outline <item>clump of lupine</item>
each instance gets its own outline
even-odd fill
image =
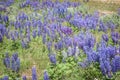
[[[75,26],[80,27],[78,28],[85,27],[89,29],[97,29],[97,25],[99,24],[99,17],[97,12],[92,15],[88,14],[84,16],[83,17],[82,13],[75,12],[75,14],[74,15],[68,12],[67,13],[67,8],[72,6],[72,4],[79,6],[79,4],[75,3],[63,2],[61,3],[59,2],[55,4],[54,2],[48,2],[44,3],[44,0],[43,3],[47,5],[49,4],[47,3],[53,3],[54,5],[54,7],[50,8],[53,10],[50,10],[48,6],[47,8],[46,6],[47,10],[41,14],[44,16],[41,16],[36,13],[35,14],[34,16],[30,16],[23,12],[18,13],[18,14],[15,21],[10,21],[8,27],[6,31],[6,37],[14,41],[21,39],[21,44],[23,48],[26,48],[30,41],[38,36],[39,37],[41,37],[42,35],[43,43],[47,43],[47,38],[51,38],[49,39],[52,40],[52,41],[57,39],[58,41],[58,37],[63,37],[67,35],[68,36],[72,35],[73,33],[72,28],[68,27],[70,26],[65,26],[61,23],[65,22],[69,22]],[[102,21],[101,20],[100,29],[101,30],[102,30],[106,31]],[[56,7],[58,3],[60,5],[64,7],[66,8]],[[4,21],[4,22],[8,22],[8,18],[6,17]],[[31,2],[30,0],[26,0],[26,2],[27,4]],[[44,19],[44,21],[42,21],[41,17],[45,18]],[[64,15],[64,17],[59,17],[60,15]],[[40,17],[38,19],[34,18],[36,17]],[[9,30],[12,28],[14,30]],[[51,22],[50,20],[52,20],[52,24]],[[56,35],[60,34],[59,35],[59,36]],[[115,24],[110,24],[113,25]],[[59,15],[56,15],[57,14]],[[70,15],[67,15],[68,14]],[[77,21],[79,22],[76,22]]]
[[[9,6],[13,4],[14,2],[14,0],[1,0],[0,5],[7,6]]]
[[[32,67],[32,73],[31,77],[32,75],[32,80],[38,80],[37,76],[36,67]],[[44,74],[44,78],[43,79],[45,80],[49,80],[49,77],[47,71],[45,71]],[[2,78],[0,78],[0,80],[9,80],[9,76],[5,76]],[[24,77],[23,75],[21,79],[23,80],[27,80],[27,76],[24,75]]]
[[[118,48],[114,46],[108,45],[107,47],[107,42],[103,41],[97,46],[96,50],[95,50],[92,48],[85,45],[83,46],[84,48],[83,50],[86,56],[86,59],[82,62],[77,61],[79,62],[77,62],[79,66],[83,67],[81,68],[86,68],[90,66],[90,65],[94,63],[98,63],[99,65],[98,67],[100,68],[103,75],[107,77],[105,78],[112,78],[112,76],[114,76],[116,72],[120,71],[120,70],[119,66],[120,68],[119,61],[120,57],[119,55],[120,53],[119,48]],[[71,56],[75,56],[76,61],[77,60],[79,56],[80,57],[82,54],[78,51],[82,49],[78,48],[77,46],[75,50],[72,49],[75,49],[70,47],[69,46],[68,51],[63,51],[61,55],[63,56],[63,64],[65,60]],[[57,64],[52,67],[55,67],[61,63],[61,62],[58,58],[58,62],[55,56],[51,57],[53,56],[49,57],[52,64],[55,63],[53,64]],[[52,76],[51,73],[50,76]],[[77,55],[77,59],[76,57]]]
[[[17,53],[15,53],[10,57],[8,53],[6,53],[5,57],[3,61],[3,62],[7,69],[11,69],[12,71],[17,72],[20,70],[20,58],[19,58]]]
[[[9,21],[9,17],[6,15],[0,15],[0,23],[6,25],[10,22]],[[8,26],[6,26],[6,27],[7,27]]]
[[[7,76],[2,77],[4,78],[0,78],[0,80],[9,80],[9,77]]]
[[[20,3],[20,7],[22,8],[27,7],[29,6],[35,10],[43,9],[48,8],[55,8],[56,9],[58,13],[63,15],[62,11],[63,13],[65,9],[63,8],[66,7],[72,7],[70,6],[75,7],[76,7],[80,5],[80,3],[78,2],[72,2],[66,1],[60,2],[56,0],[55,2],[51,0],[47,1],[47,0],[40,2],[36,0],[37,1],[28,0],[23,1],[25,2]],[[58,7],[59,5],[59,9]],[[62,6],[62,7],[61,8],[61,6]]]
[[[120,34],[117,32],[112,32],[111,35],[112,40],[114,44],[116,44],[120,43],[119,39],[120,41]]]
[[[32,80],[38,80],[37,76],[36,67],[32,67]],[[43,80],[50,80],[47,72],[48,71],[44,71],[44,75]],[[27,80],[27,77],[24,75],[22,78],[22,80]]]

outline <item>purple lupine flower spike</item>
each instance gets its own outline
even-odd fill
[[[51,63],[56,64],[56,55],[54,54],[49,54],[49,58],[51,62]]]
[[[22,76],[22,80],[27,80],[26,76]]]
[[[37,80],[37,76],[36,69],[34,66],[32,69],[32,80]]]
[[[3,79],[4,80],[9,80],[9,77],[8,76],[4,76]]]
[[[107,42],[109,40],[108,35],[104,34],[103,36],[102,34],[102,39],[106,41]]]
[[[37,34],[36,35],[36,30],[33,30],[32,34],[33,38],[36,38]]]
[[[47,71],[44,71],[44,80],[49,80],[49,77]]]
[[[10,58],[8,54],[7,52],[4,60],[4,65],[8,68],[10,68]]]
[[[17,58],[16,63],[16,71],[17,73],[20,69],[20,60],[21,59]]]

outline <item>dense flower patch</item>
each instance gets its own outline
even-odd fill
[[[14,42],[19,41],[19,42],[22,47],[22,49],[29,49],[29,44],[34,40],[37,38],[41,38],[42,40],[42,44],[47,47],[48,52],[48,56],[51,63],[49,64],[48,68],[44,71],[43,75],[43,79],[46,80],[65,80],[70,76],[74,76],[76,80],[81,79],[79,75],[79,71],[81,68],[84,70],[91,68],[93,65],[92,69],[94,69],[98,70],[98,74],[96,71],[96,75],[92,78],[87,78],[87,74],[84,78],[85,79],[92,79],[99,78],[99,74],[102,80],[104,76],[105,78],[103,79],[112,79],[120,70],[120,33],[116,30],[119,29],[119,24],[117,24],[112,21],[110,21],[104,22],[99,15],[99,12],[95,12],[91,14],[85,13],[87,14],[84,14],[78,10],[75,10],[80,7],[81,7],[81,4],[77,2],[73,2],[67,1],[60,2],[57,0],[54,3],[52,0],[48,0],[40,2],[41,1],[35,0],[24,0],[23,2],[19,2],[19,7],[20,9],[29,8],[35,12],[28,14],[28,13],[24,11],[18,12],[17,17],[16,15],[14,21],[10,19],[9,15],[4,14],[0,14],[0,43],[3,43],[4,40],[7,39]],[[20,68],[20,58],[19,58],[17,53],[12,54],[11,58],[7,52],[3,58],[3,63],[7,70],[9,70],[16,74],[19,73]],[[37,72],[36,67],[32,67],[32,80],[38,80]],[[12,5],[14,2],[14,0],[10,0],[6,2],[3,2],[8,6]],[[21,76],[17,76],[23,80],[27,80],[28,77],[25,75]],[[0,80],[9,80],[9,76],[5,76]],[[99,36],[99,35],[100,31],[102,34],[102,36]],[[100,40],[98,42],[97,36],[98,36]],[[73,8],[74,12],[70,12]],[[93,34],[95,33],[99,33],[97,35]],[[120,17],[118,12],[117,16]],[[77,75],[79,76],[75,76],[75,73]],[[80,76],[83,77],[84,75]],[[71,8],[71,10],[68,9]]]

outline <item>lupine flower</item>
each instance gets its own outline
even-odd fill
[[[52,45],[52,42],[50,41],[48,42],[47,43],[47,47],[49,52],[50,52],[52,48],[51,49]]]
[[[43,33],[42,36],[42,41],[44,45],[46,42],[46,34]]]
[[[55,49],[57,50],[61,50],[63,47],[63,42],[61,41],[57,42],[55,45]]]
[[[65,19],[68,21],[70,21],[71,17],[72,19],[72,14],[71,13],[67,15],[66,15]]]
[[[21,28],[22,24],[18,21],[15,21],[14,24],[14,26],[16,30]]]
[[[4,80],[9,80],[9,77],[8,76],[4,76],[3,79]]]
[[[32,34],[33,38],[36,38],[37,34],[36,35],[36,30],[33,30]]]
[[[14,4],[14,0],[9,0],[6,2],[6,6],[10,6],[13,2]]]
[[[27,80],[26,76],[22,76],[22,80]]]
[[[85,53],[86,54],[88,53],[86,52],[91,52],[92,50],[92,48],[90,48],[87,46],[83,46],[83,50]]]
[[[14,35],[17,40],[19,38],[19,34],[18,31],[14,31]]]
[[[106,60],[104,62],[105,69],[106,67],[107,75],[111,72],[112,68],[110,64],[110,61]],[[108,77],[109,77],[109,76],[108,75]]]
[[[88,33],[90,32],[86,33],[85,45],[89,47],[89,48],[94,47],[95,42],[96,42],[94,37],[93,36]]]
[[[18,72],[20,68],[20,60],[21,59],[17,58],[16,63],[16,72]]]
[[[100,62],[100,68],[102,72],[103,75],[106,75],[106,70],[104,64],[104,63],[101,59]]]
[[[49,77],[47,71],[44,71],[44,80],[49,80]]]
[[[120,15],[120,8],[118,8],[118,15]]]
[[[120,56],[116,55],[114,59],[113,57],[112,64],[112,72],[114,73],[120,70]]]
[[[117,44],[119,39],[119,33],[115,32],[112,32],[111,35],[112,39],[115,44]]]
[[[28,20],[28,16],[23,12],[22,12],[18,14],[17,19],[17,20],[21,21]]]
[[[37,76],[36,69],[34,66],[32,69],[32,80],[37,80]]]
[[[14,53],[12,56],[15,60],[15,62],[18,58],[18,53]]]
[[[9,20],[9,19],[7,15],[5,15],[3,16],[3,20],[6,24]]]
[[[18,55],[19,54],[15,53],[12,55],[11,62],[11,69],[16,72],[18,72],[20,68],[20,58],[19,60]]]
[[[14,72],[16,69],[15,60],[13,56],[12,57],[11,64],[11,68]]]
[[[30,40],[31,41],[30,33],[28,33],[27,32],[26,37],[29,43]]]
[[[104,34],[103,36],[102,34],[102,39],[106,41],[107,42],[109,40],[108,35]]]
[[[62,32],[67,35],[71,35],[72,33],[72,29],[68,27],[61,27],[61,32]]]
[[[99,29],[100,30],[106,32],[107,28],[107,26],[101,21],[100,20]]]
[[[26,0],[26,1],[19,5],[22,9],[23,8],[29,5],[30,5],[31,1],[30,0]]]
[[[75,48],[78,44],[79,39],[76,35],[73,39],[73,45]]]
[[[3,40],[2,36],[0,34],[0,42],[4,41]]]
[[[10,68],[10,58],[8,54],[7,52],[4,60],[4,65],[8,68]]]
[[[54,54],[50,54],[48,55],[51,62],[51,63],[56,64],[56,55]]]
[[[15,36],[13,32],[11,32],[10,34],[11,36],[11,38],[14,42],[15,40]]]
[[[26,48],[27,46],[27,45],[23,39],[21,42],[22,48]]]
[[[90,52],[86,52],[89,53],[87,55],[88,61],[93,62],[98,62],[99,60],[97,53],[94,51]]]
[[[59,6],[58,4],[54,10],[54,13],[58,14],[60,16],[64,16],[67,10],[65,7],[59,4]]]
[[[72,46],[72,38],[70,37],[64,37],[63,40],[65,44],[66,47]]]
[[[114,31],[114,30],[116,26],[112,21],[108,21],[110,22],[107,22],[107,26],[112,30],[110,31]]]
[[[37,33],[40,38],[41,32],[41,30],[39,26],[38,28],[38,33]]]
[[[0,25],[0,42],[4,41],[3,40],[3,36],[5,35],[6,30],[5,25],[1,24]]]
[[[116,47],[112,46],[108,46],[105,50],[105,52],[107,56],[107,57],[112,58],[117,54],[117,50]]]
[[[6,11],[6,7],[4,6],[0,6],[0,11]],[[1,2],[0,1],[0,5],[5,3]],[[0,19],[2,20],[1,17]]]

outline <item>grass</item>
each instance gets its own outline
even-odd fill
[[[29,46],[31,46],[27,49],[23,49],[19,44],[17,50],[16,48],[15,50],[14,47],[11,45],[15,44],[11,42],[13,41],[7,40],[6,40],[1,43],[0,44],[0,52],[1,50],[0,54],[4,54],[3,55],[7,52],[9,52],[11,56],[14,52],[18,52],[18,54],[20,58],[21,62],[21,66],[20,73],[22,75],[26,75],[29,79],[29,76],[33,75],[30,73],[32,73],[31,70],[33,66],[36,66],[38,77],[40,77],[44,74],[42,74],[43,72],[46,68],[49,63],[48,57],[47,54],[48,52],[44,45],[43,46],[41,38],[35,38],[37,39],[33,39],[30,43]],[[5,68],[2,62],[4,61],[1,59],[0,60],[0,66],[1,64],[0,69],[0,75],[3,75],[4,73],[3,67],[4,68]],[[15,43],[18,44],[20,43],[19,42],[19,41]]]
[[[112,11],[116,12],[120,6],[120,3],[116,4],[118,3],[107,2],[106,0],[106,2],[102,2],[98,0],[99,1],[91,1],[93,0],[89,1],[89,2],[85,4],[87,5],[91,8],[95,10],[103,10]]]

